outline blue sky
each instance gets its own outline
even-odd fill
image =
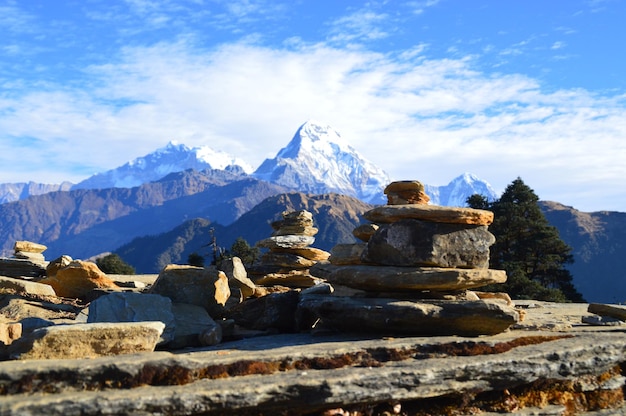
[[[94,173],[112,169],[176,140],[189,146],[204,145],[239,156],[255,167],[286,145],[300,124],[311,118],[332,125],[363,156],[386,171],[394,180],[415,179],[431,185],[443,185],[467,171],[491,183],[499,193],[519,175],[543,199],[557,201],[584,211],[613,210],[626,212],[626,59],[622,44],[626,36],[626,0],[427,0],[403,1],[129,0],[0,0],[0,183],[33,181],[46,183],[77,182]]]

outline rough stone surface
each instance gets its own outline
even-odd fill
[[[489,269],[469,269],[426,267],[401,267],[370,265],[353,265],[337,266],[326,263],[319,263],[309,270],[315,276],[325,279],[332,284],[336,284],[364,290],[375,291],[397,292],[423,290],[444,291],[470,289],[484,286],[490,284],[505,283],[507,278],[505,271]]]
[[[282,267],[292,269],[304,269],[309,268],[315,264],[316,262],[305,258],[296,254],[289,253],[283,252],[274,252],[270,251],[262,255],[260,261],[264,264],[270,264],[274,266]]]
[[[368,246],[364,243],[346,244],[336,244],[331,250],[331,255],[329,258],[329,262],[334,265],[354,265],[363,263],[362,256],[367,247]]]
[[[415,204],[426,204],[430,201],[430,197],[425,192],[424,186],[421,182],[412,180],[408,180],[404,181],[398,181],[390,183],[384,190],[384,194],[387,195],[388,201],[388,205]]]
[[[81,260],[74,260],[68,265],[58,270],[55,276],[41,280],[40,283],[48,284],[52,287],[58,296],[70,298],[80,298],[86,295],[95,289],[115,289],[119,290],[119,287],[101,271],[95,263]]]
[[[376,224],[369,223],[360,225],[353,230],[353,235],[358,239],[365,242],[369,241],[372,235],[378,230],[379,226]]]
[[[41,244],[28,241],[20,240],[22,241],[16,241],[14,245],[14,252],[18,252],[43,253],[47,248],[47,246]]]
[[[153,351],[165,326],[162,322],[142,322],[140,323],[107,323],[59,325],[38,329],[12,343],[8,348],[10,358],[22,360],[92,358],[109,355],[129,354],[140,352]]]
[[[619,305],[613,305],[599,304],[591,303],[588,308],[588,312],[603,316],[607,316],[618,319],[622,321],[626,321],[626,307]]]
[[[272,249],[273,252],[278,253],[286,252],[298,255],[305,258],[309,260],[318,261],[322,261],[326,260],[330,257],[330,253],[324,250],[318,248],[310,247],[305,247],[301,248],[284,249],[276,248]]]
[[[193,347],[214,345],[222,342],[222,333],[221,326],[216,323],[209,315],[205,309],[196,305],[177,303],[172,303],[172,310],[175,320],[175,330],[174,339],[168,344],[168,348],[175,348]]]
[[[46,273],[47,277],[55,277],[59,269],[66,267],[73,261],[72,257],[67,255],[63,255],[58,258],[49,262],[46,268]]]
[[[261,240],[255,244],[258,246],[272,249],[276,248],[299,249],[305,248],[313,244],[315,240],[315,238],[311,236],[299,235],[283,235],[279,236],[274,236]]]
[[[427,221],[446,223],[481,225],[490,225],[493,221],[494,215],[491,211],[468,208],[447,207],[432,205],[422,205],[410,204],[408,205],[390,205],[380,206],[364,213],[363,215],[366,219],[375,223],[390,223],[405,219],[415,219]]]
[[[502,302],[494,301],[414,301],[393,299],[322,296],[304,296],[300,302],[299,307],[305,315],[318,317],[325,326],[347,333],[372,333],[386,335],[456,335],[467,336],[492,335],[502,332],[519,321],[518,311]]]
[[[0,276],[13,277],[39,278],[46,275],[46,270],[45,265],[43,265],[39,262],[25,259],[7,258],[0,258]]]
[[[7,345],[11,344],[14,341],[22,336],[22,323],[8,323],[0,322],[0,343]]]
[[[56,296],[54,289],[49,285],[43,284],[22,279],[6,277],[0,276],[0,288],[9,289],[15,290],[18,293],[28,293],[37,295],[52,296]]]
[[[255,299],[251,299],[241,304],[230,309],[227,313],[227,317],[234,320],[236,324],[249,329],[260,330],[275,329],[284,332],[294,332],[296,324],[295,321],[296,311],[299,300],[299,294],[295,291],[288,291],[290,292],[275,293]]]
[[[197,305],[205,308],[211,317],[220,317],[224,311],[224,306],[231,294],[227,277],[225,273],[211,267],[206,268],[171,264],[164,268],[151,288],[150,293],[158,294],[170,298],[173,302]]]
[[[244,265],[239,257],[234,257],[229,259],[225,259],[220,266],[222,270],[228,278],[230,288],[236,287],[240,289],[244,299],[248,297],[253,296],[255,287],[254,282],[248,278],[247,272]]]
[[[529,324],[566,319],[580,325],[564,332],[516,330],[496,335],[476,338],[452,337],[419,337],[383,338],[295,334],[246,339],[184,354],[159,352],[82,360],[14,361],[0,363],[0,415],[20,415],[183,414],[190,415],[293,414],[298,413],[318,414],[341,407],[347,411],[367,411],[387,402],[400,403],[407,414],[456,415],[464,414],[570,415],[622,415],[624,377],[619,372],[626,355],[626,338],[620,330],[582,326],[580,320],[588,305],[544,305],[528,309]]]
[[[407,219],[389,224],[384,224],[372,235],[362,256],[364,262],[393,266],[420,266],[478,268],[489,268],[489,248],[495,241],[495,237],[487,230],[487,226],[479,226],[429,222],[411,219]]]
[[[145,294],[129,292],[117,292],[100,297],[89,304],[87,323],[104,323],[158,321],[163,322],[165,327],[158,343],[167,343],[174,340],[176,331],[176,323],[174,315],[172,311],[172,303],[170,299],[164,296],[153,294]]]
[[[323,281],[310,273],[309,269],[305,269],[303,270],[292,270],[282,273],[269,273],[265,274],[260,277],[255,277],[256,284],[263,286],[275,286],[275,285],[293,288],[307,288],[315,285]]]

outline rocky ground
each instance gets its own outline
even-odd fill
[[[86,359],[5,361],[0,364],[0,415],[160,414],[165,415],[271,414],[360,415],[461,415],[478,414],[565,415],[584,414],[605,415],[626,414],[623,408],[626,338],[621,321],[589,313],[587,304],[558,304],[530,301],[518,301],[515,309],[523,311],[524,319],[509,330],[496,335],[473,337],[444,336],[436,337],[379,337],[336,333],[324,331],[254,337],[208,347],[143,353]],[[624,312],[620,306],[614,306],[614,316]]]

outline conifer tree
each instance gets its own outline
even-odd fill
[[[506,270],[508,279],[504,285],[495,285],[489,289],[508,292],[513,298],[555,301],[583,301],[582,296],[573,285],[571,273],[564,266],[573,262],[570,247],[560,239],[557,229],[549,224],[538,205],[539,197],[518,177],[505,190],[500,199],[490,203],[481,195],[473,195],[466,200],[471,208],[488,209],[494,212],[494,221],[488,229],[497,239],[490,251],[490,268]]]

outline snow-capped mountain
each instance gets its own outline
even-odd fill
[[[434,205],[438,205],[456,207],[463,207],[467,206],[466,201],[469,196],[476,194],[482,195],[490,201],[498,200],[498,196],[489,183],[470,173],[464,173],[451,181],[448,185],[440,186],[425,185],[425,191],[431,199],[430,203]]]
[[[0,184],[0,204],[20,200],[32,195],[40,195],[56,191],[66,191],[70,189],[73,184],[69,182],[63,182],[60,184],[43,184],[32,182],[25,183],[6,183]]]
[[[338,193],[355,197],[370,203],[384,203],[383,189],[390,181],[388,175],[382,170],[362,157],[357,151],[347,144],[331,126],[313,121],[308,121],[299,128],[290,142],[278,152],[275,158],[265,160],[252,175],[256,178],[298,190],[302,192],[318,194],[325,193]]]
[[[72,189],[130,188],[149,182],[158,180],[171,173],[192,169],[198,170],[211,169],[229,170],[235,172],[248,173],[253,170],[247,163],[224,152],[214,150],[207,146],[191,148],[171,140],[165,147],[158,149],[154,152],[142,157],[137,158],[117,168],[102,173],[98,173],[73,186]]]

